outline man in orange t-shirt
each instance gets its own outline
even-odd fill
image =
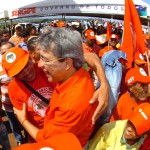
[[[51,137],[61,133],[70,132],[76,135],[80,142],[83,148],[85,146],[93,130],[94,126],[92,123],[92,117],[97,106],[97,102],[90,106],[89,102],[93,95],[95,90],[92,81],[88,72],[82,67],[84,63],[83,51],[82,46],[82,40],[80,35],[78,32],[63,28],[55,28],[50,32],[46,34],[41,35],[38,40],[41,58],[39,64],[45,72],[48,78],[48,81],[58,83],[53,93],[48,109],[47,109],[44,121],[44,125],[42,129],[37,128],[28,118],[29,117],[26,112],[26,107],[24,103],[22,111],[14,107],[14,111],[18,119],[31,136],[38,142],[42,142]],[[7,61],[11,62],[12,55],[10,55]],[[7,68],[8,63],[5,66],[7,73],[10,67]],[[7,53],[3,58],[5,61]],[[22,59],[22,63],[27,60]],[[67,50],[69,46],[70,50]],[[13,70],[13,66],[11,69]]]

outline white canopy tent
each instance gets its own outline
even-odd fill
[[[95,15],[99,14],[118,15],[123,15],[124,13],[124,4],[125,0],[106,0],[108,1],[100,0],[22,0],[24,1],[16,0],[7,0],[3,1],[0,1],[0,12],[4,10],[7,10],[9,14],[9,19],[11,19],[23,17],[36,16],[44,15],[63,14],[67,15],[69,14],[73,15],[74,14],[82,14],[80,15],[87,14]],[[136,6],[137,5],[142,5],[147,7],[149,16],[150,16],[149,12],[150,6],[150,1],[146,0],[133,0]]]

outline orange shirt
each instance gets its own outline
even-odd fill
[[[98,56],[101,57],[107,52],[111,50],[114,50],[114,48],[110,46],[105,46],[104,48],[100,50]]]
[[[131,98],[128,92],[128,91],[122,95],[121,96],[118,101],[117,105],[115,107],[112,112],[112,114],[110,118],[110,122],[117,120],[123,120],[128,119],[127,116],[140,104],[144,102],[146,102],[150,103],[150,99],[144,100],[145,101],[140,100],[136,100],[136,101]]]
[[[36,140],[39,142],[44,140],[59,133],[70,132],[76,135],[80,142],[82,146],[85,146],[93,130],[92,119],[93,114],[97,106],[97,104],[90,105],[88,101],[92,98],[94,91],[94,86],[90,77],[89,73],[83,68],[80,68],[75,74],[62,84],[57,86],[53,93],[49,107],[46,114],[44,124],[44,128],[39,130],[37,134]]]

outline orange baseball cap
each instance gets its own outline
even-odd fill
[[[134,62],[138,65],[146,64],[147,62],[145,60],[144,55],[138,52],[135,52],[134,57]]]
[[[134,67],[136,68],[131,68],[127,73],[125,78],[125,82],[128,87],[132,85],[137,82],[146,83],[150,83],[150,76],[147,76],[146,72],[142,69],[144,68]]]
[[[146,39],[150,39],[150,35],[148,34],[144,34],[144,38]]]
[[[45,140],[42,142],[26,144],[23,144],[13,149],[14,150],[28,150],[33,148],[35,150],[82,150],[82,148],[79,142],[79,141],[75,135],[71,133],[61,133],[63,134],[58,134]]]
[[[64,21],[60,21],[56,23],[57,27],[66,27],[66,23]]]
[[[12,77],[16,75],[24,68],[27,63],[29,59],[29,55],[28,51],[25,50],[21,48],[17,47],[14,47],[10,49],[2,56],[2,66],[6,72],[6,73],[8,77]]]
[[[93,30],[89,29],[88,28],[85,32],[85,37],[89,38],[90,39],[95,39],[95,34]]]
[[[116,34],[111,34],[111,37],[109,38],[114,38],[118,39],[118,35]]]
[[[129,121],[131,121],[135,128],[138,135],[141,135],[150,130],[150,104],[148,103],[143,103],[139,105],[138,105],[132,113],[129,113],[131,114],[127,117]]]

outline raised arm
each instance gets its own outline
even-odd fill
[[[109,85],[107,79],[105,75],[105,73],[99,58],[96,54],[92,53],[86,53],[84,54],[85,60],[92,69],[93,69],[97,76],[100,82],[100,86],[95,92],[92,98],[89,102],[91,104],[92,104],[98,100],[98,104],[99,103],[97,108],[92,118],[92,123],[95,124],[96,120],[106,111],[108,106],[109,92]]]

